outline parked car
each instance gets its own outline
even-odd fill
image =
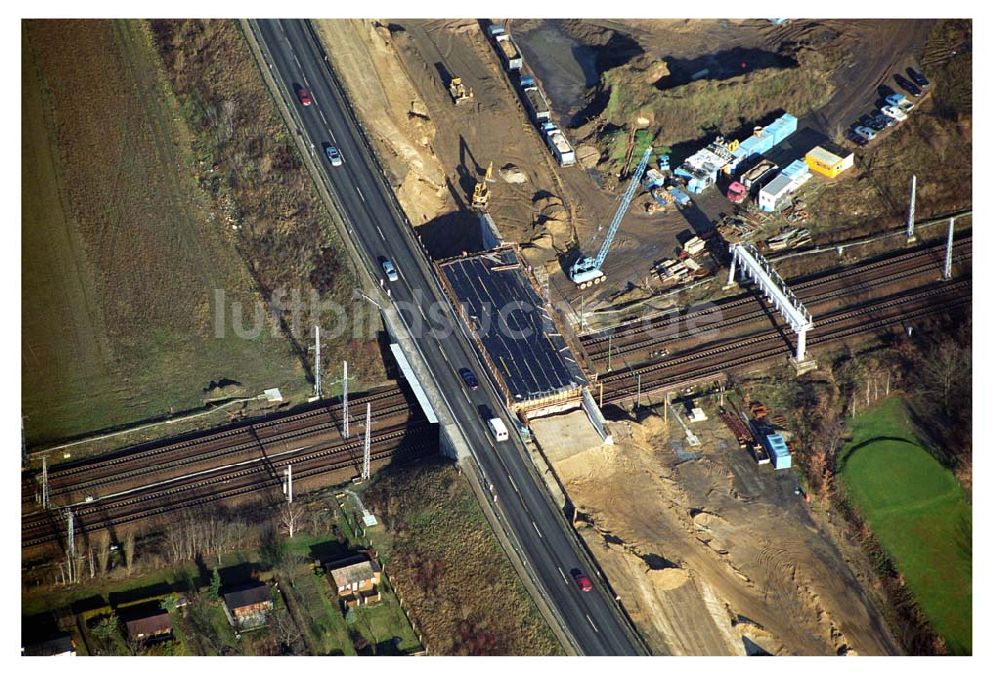
[[[926,88],[930,83],[926,76],[912,67],[908,67],[906,72],[910,79],[919,86]]]
[[[330,163],[333,167],[337,167],[343,165],[343,159],[338,148],[329,143],[325,148],[326,155]]]
[[[881,112],[880,111],[876,117],[876,119],[880,125],[879,130],[889,127],[895,126],[898,122],[897,120]]]
[[[846,135],[847,139],[852,142],[859,146],[867,145],[868,141],[863,137],[859,135],[852,130],[849,130]]]
[[[459,369],[459,373],[466,385],[472,390],[478,389],[479,385],[478,379],[475,375],[469,368],[464,367]]]
[[[583,592],[589,592],[594,588],[591,581],[580,569],[574,569],[570,571],[578,587]]]
[[[879,111],[868,116],[870,124],[863,124],[860,126],[866,126],[877,132],[885,129],[887,125],[883,118],[885,117]]]
[[[915,97],[919,97],[922,93],[922,88],[897,74],[894,79],[900,87]]]
[[[898,121],[905,121],[908,117],[904,112],[897,107],[886,105],[881,110],[883,114]]]
[[[398,273],[392,261],[388,258],[384,258],[381,263],[382,266],[387,278],[391,282],[396,282],[399,278]]]
[[[297,95],[300,101],[303,106],[310,106],[312,103],[312,99],[310,94],[308,90],[304,87],[299,87],[297,90]]]
[[[876,122],[875,118],[871,115],[866,113],[861,116],[859,120],[860,125],[875,129],[876,127]]]
[[[868,127],[862,126],[856,126],[853,131],[862,137],[869,141],[873,140],[876,136],[876,132]]]
[[[880,98],[885,98],[896,93],[891,87],[883,83],[878,86],[876,90],[877,93]]]

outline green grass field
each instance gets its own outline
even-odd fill
[[[943,637],[953,654],[972,654],[972,551],[971,506],[965,493],[953,475],[919,444],[902,398],[890,398],[881,406],[857,418],[852,424],[853,438],[841,451],[842,477],[851,499],[891,557],[936,631]]]

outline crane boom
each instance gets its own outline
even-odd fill
[[[636,167],[625,192],[620,199],[618,207],[609,225],[605,239],[596,257],[582,257],[572,266],[570,276],[573,282],[581,286],[589,286],[596,281],[600,281],[604,276],[601,269],[607,256],[621,222],[633,199],[643,173],[646,168],[653,148],[649,145]]]

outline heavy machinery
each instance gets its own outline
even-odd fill
[[[481,211],[486,211],[488,207],[491,195],[491,191],[488,184],[493,182],[493,163],[491,161],[482,180],[476,183],[472,194],[471,203],[472,208]]]
[[[608,226],[606,237],[596,257],[581,257],[572,266],[570,272],[570,278],[580,290],[602,282],[606,277],[601,268],[607,256],[619,226],[635,194],[636,190],[645,171],[653,148],[649,146],[646,150],[636,168],[625,192],[622,196],[614,216]]]
[[[460,77],[452,77],[452,78],[449,84],[449,92],[453,100],[456,105],[466,101],[471,101],[473,94],[471,90],[466,88]]]

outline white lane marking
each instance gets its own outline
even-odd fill
[[[462,391],[465,398],[469,403],[470,404],[472,404],[471,400],[469,397],[468,393],[463,389]]]
[[[329,124],[325,117],[325,115],[321,109],[320,111],[321,119],[323,120],[324,124],[328,129],[328,131],[330,134],[331,142],[335,142],[332,131],[329,128]]]
[[[540,539],[542,536],[539,529],[537,525],[533,520],[532,522],[533,526],[535,530],[539,537]]]
[[[590,614],[585,614],[587,619],[595,632],[595,633],[599,633],[598,629],[589,615]]]
[[[301,64],[298,59],[296,54],[293,51],[293,59],[300,70],[302,70],[301,65]],[[305,79],[304,75],[302,79]]]
[[[376,223],[376,228],[380,236],[383,241],[387,241],[379,225],[377,224]]]
[[[569,583],[567,576],[561,568],[562,567],[557,567],[560,573],[564,580],[564,583],[568,585]]]
[[[507,473],[508,478],[512,486],[518,494],[519,493],[520,493],[514,481],[509,473]]]
[[[363,202],[367,202],[366,201],[362,192],[359,186],[356,186],[356,190],[359,195],[359,196]]]

